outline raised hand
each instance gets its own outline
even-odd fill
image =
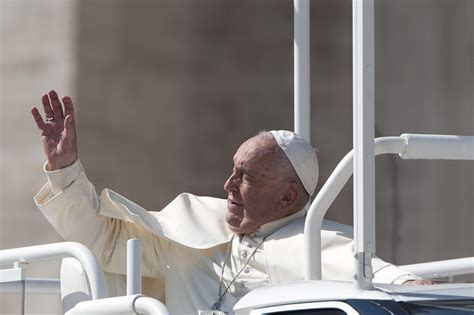
[[[48,93],[42,96],[42,102],[45,114],[45,121],[36,107],[31,108],[31,112],[38,128],[40,129],[41,141],[43,145],[43,149],[47,159],[47,170],[57,170],[68,166],[72,164],[77,160],[78,156],[77,140],[75,126],[75,118],[73,102],[70,97],[66,96],[62,98],[62,105],[55,90]]]

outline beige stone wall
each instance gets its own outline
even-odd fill
[[[75,1],[71,0],[58,1],[52,0],[0,0],[0,162],[0,249],[63,241],[35,207],[32,197],[44,182],[44,176],[41,172],[41,167],[44,160],[39,140],[39,135],[30,114],[30,107],[40,105],[40,96],[53,87],[76,96],[76,57],[75,48],[77,44],[76,32],[77,28]],[[59,298],[48,296],[27,296],[25,309],[28,314],[51,314],[60,312]],[[25,265],[28,277],[58,277],[59,262]],[[0,314],[20,314],[19,297],[14,295],[0,294]]]
[[[53,87],[63,94],[70,94],[77,101],[81,159],[98,190],[108,186],[152,210],[158,210],[180,192],[187,191],[198,194],[225,197],[222,186],[232,166],[231,156],[242,141],[261,129],[292,129],[293,84],[292,79],[292,1],[196,1],[190,0],[144,1],[92,1],[2,0],[1,49],[1,224],[1,248],[23,246],[61,240],[34,208],[31,197],[44,181],[39,167],[43,160],[35,129],[27,111],[43,92]],[[474,135],[474,74],[473,3],[468,0],[378,0],[376,4],[376,136],[398,135],[405,132]],[[377,158],[377,231],[379,256],[400,264],[473,255],[474,166],[469,162],[429,161],[401,161],[396,155]],[[312,143],[319,148],[321,184],[352,146],[351,2],[347,0],[313,0],[311,9]],[[351,224],[352,202],[351,189],[349,184],[328,214],[331,218]]]
[[[225,197],[222,185],[231,168],[231,157],[239,143],[260,129],[292,128],[292,2],[212,1],[124,2],[112,7],[109,2],[81,2],[78,92],[81,102],[81,157],[98,188],[109,187],[125,194],[150,209],[159,209],[181,191]],[[472,4],[467,1],[378,1],[376,8],[376,98],[376,136],[398,135],[405,132],[420,133],[473,134],[472,53]],[[474,249],[468,240],[473,219],[471,193],[474,168],[470,163],[401,161],[391,156],[378,158],[378,219],[379,253],[388,259],[403,263],[468,255]],[[351,1],[312,1],[311,47],[312,51],[312,140],[320,150],[322,183],[352,145],[351,20]],[[347,223],[351,222],[351,192],[349,186],[328,215]],[[105,22],[102,17],[106,12],[110,14]]]
[[[474,135],[474,39],[472,30],[474,26],[474,3],[470,1],[390,1],[381,1],[377,9],[379,30],[377,34],[377,75],[376,86],[377,122],[376,131],[382,135],[399,134],[403,132],[445,134]],[[391,185],[381,188],[382,195],[388,191],[399,200],[379,198],[379,205],[391,209],[394,221],[399,228],[393,231],[393,255],[402,263],[473,255],[474,250],[472,225],[474,221],[474,164],[470,162],[432,161],[405,161],[397,160],[389,173],[393,178]]]

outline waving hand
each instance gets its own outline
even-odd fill
[[[72,164],[77,160],[78,156],[77,139],[75,127],[75,121],[74,106],[70,97],[66,96],[62,98],[62,104],[55,91],[51,91],[47,94],[43,95],[41,100],[44,109],[45,119],[44,121],[38,109],[34,107],[30,110],[39,129],[44,152],[48,161],[47,170],[57,170],[68,166]]]

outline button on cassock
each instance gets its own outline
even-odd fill
[[[246,285],[247,284],[243,281],[238,283],[237,282],[237,286],[240,288],[244,288]]]

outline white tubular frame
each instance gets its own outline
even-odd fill
[[[18,262],[25,263],[59,259],[69,257],[74,257],[81,263],[86,273],[90,284],[92,297],[94,299],[99,299],[107,297],[107,290],[102,270],[96,258],[89,249],[80,243],[70,242],[64,242],[60,243],[56,243],[18,248],[2,250],[0,252],[0,267]]]
[[[474,137],[470,136],[440,135],[414,134],[402,134],[400,137],[404,138],[407,144],[407,150],[399,156],[403,159],[436,159],[459,160],[474,160]]]
[[[423,263],[406,265],[398,266],[402,269],[412,273],[423,278],[436,279],[436,278],[451,277],[461,275],[470,274],[474,274],[474,257],[468,257],[464,258],[455,259],[439,261]]]
[[[294,0],[294,122],[295,132],[310,142],[310,4],[309,0]]]
[[[137,314],[135,313],[154,315],[170,315],[164,304],[163,304],[157,300],[139,295],[128,295],[126,296],[116,297],[80,302],[73,308],[66,313],[66,315],[80,315],[91,314],[98,315]]]
[[[305,230],[304,234],[306,258],[305,275],[306,280],[321,280],[321,228],[323,219],[328,209],[349,179],[353,172],[353,151],[350,151],[340,162],[322,187],[311,205],[306,217],[305,224]],[[403,153],[406,148],[405,140],[398,137],[383,137],[375,140],[375,155],[391,153]]]
[[[309,209],[305,221],[305,230],[304,235],[306,256],[305,275],[306,280],[321,280],[321,228],[323,219],[327,211],[352,174],[353,168],[353,151],[350,151],[340,162],[322,187]],[[424,143],[419,141],[412,142],[406,140],[412,136],[418,136],[418,139],[422,139],[421,135],[403,135],[399,137],[384,137],[375,139],[374,143],[375,151],[375,155],[386,154],[398,154],[402,155],[406,152],[419,150],[415,147],[425,146],[429,143],[436,146],[436,143],[445,150],[453,150],[460,153],[456,155],[449,154],[450,159],[465,160],[474,160],[474,156],[467,156],[462,153],[464,149],[474,152],[474,136],[463,136],[463,141],[459,141],[459,136],[428,135],[425,139],[429,142]],[[447,156],[448,154],[443,154],[443,156]],[[418,158],[416,155],[412,158]],[[449,138],[451,141],[446,142]],[[466,142],[468,145],[466,149]]]
[[[356,287],[360,289],[373,289],[372,280],[373,276],[371,260],[375,252],[375,184],[374,115],[374,0],[352,0],[353,15],[353,46],[353,125],[354,171],[353,184],[354,214],[354,257],[355,271],[354,278]]]
[[[127,242],[127,259],[126,290],[126,294],[129,295],[141,294],[142,285],[141,280],[142,280],[141,271],[141,241],[137,239],[129,239]]]
[[[157,300],[152,298],[146,297],[141,297],[135,301],[134,308],[137,313],[144,314],[150,314],[169,315],[169,312],[164,304]]]

